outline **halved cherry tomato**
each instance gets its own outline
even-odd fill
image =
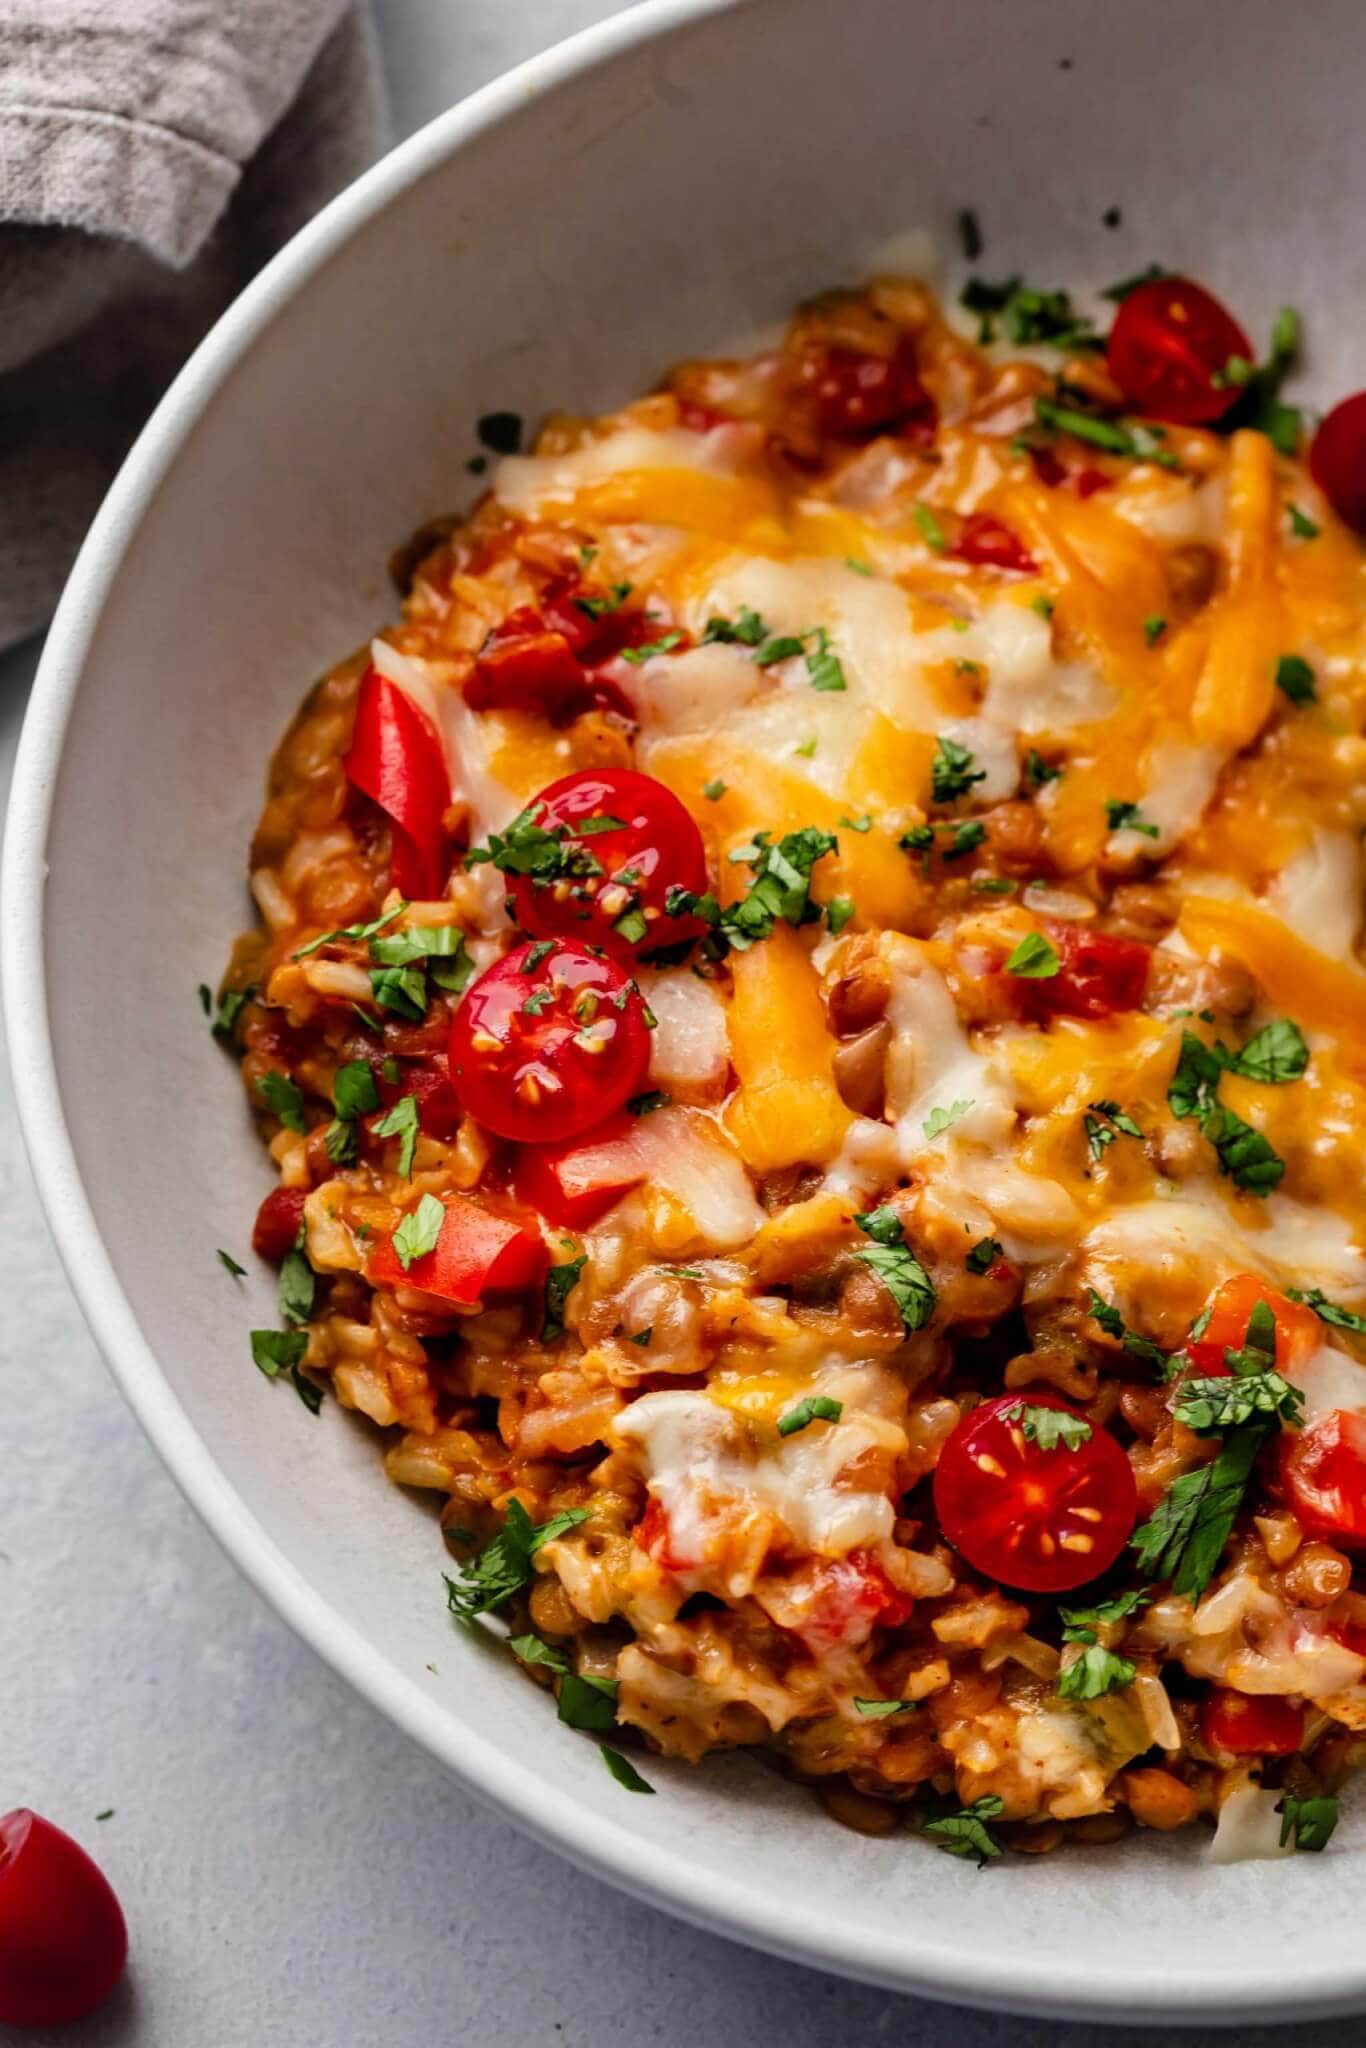
[[[706,888],[706,862],[700,831],[685,807],[660,781],[634,770],[612,768],[569,775],[548,786],[529,805],[534,821],[545,830],[564,832],[566,845],[572,844],[577,873],[541,882],[523,874],[509,878],[514,917],[523,929],[539,937],[566,935],[620,953],[648,952],[700,934],[705,927],[694,917],[669,917],[663,908],[669,888],[676,885],[700,895]],[[619,829],[596,829],[603,819],[619,820]]]
[[[1085,925],[1051,920],[1045,930],[1059,957],[1059,971],[1054,977],[1018,979],[1017,999],[1024,1008],[1056,1014],[1095,1018],[1140,1007],[1151,963],[1151,949],[1139,942],[1090,930]]]
[[[372,666],[361,680],[351,744],[342,764],[348,779],[390,816],[392,831],[391,879],[406,898],[435,899],[444,887],[448,864],[444,817],[451,795],[443,742],[431,720],[399,686]]]
[[[1194,1373],[1204,1376],[1221,1376],[1228,1372],[1224,1356],[1226,1349],[1241,1349],[1245,1343],[1249,1319],[1259,1302],[1267,1304],[1275,1319],[1275,1361],[1278,1371],[1291,1374],[1321,1347],[1322,1335],[1320,1322],[1311,1309],[1292,1301],[1252,1273],[1244,1272],[1233,1276],[1218,1288],[1211,1303],[1209,1320],[1201,1337],[1188,1342],[1185,1349]]]
[[[0,2024],[27,2028],[63,2026],[86,2017],[107,1999],[123,1972],[127,1954],[127,1925],[111,1886],[93,1861],[70,1836],[30,1810],[22,1807],[0,1817]]]
[[[646,1166],[632,1145],[638,1131],[638,1118],[621,1111],[566,1144],[529,1146],[522,1152],[514,1173],[514,1185],[519,1198],[549,1222],[582,1230],[592,1225],[630,1189],[645,1179]]]
[[[1340,518],[1358,531],[1366,533],[1366,390],[1349,396],[1332,408],[1320,423],[1309,449],[1309,466],[1312,477]]]
[[[1180,277],[1161,277],[1139,286],[1122,301],[1109,336],[1107,355],[1108,370],[1131,406],[1154,418],[1188,426],[1218,421],[1238,400],[1241,387],[1214,381],[1235,356],[1250,364],[1253,350],[1247,335],[1222,305],[1199,285]]]
[[[813,1558],[786,1579],[786,1593],[805,1595],[802,1619],[788,1626],[814,1653],[865,1643],[875,1625],[897,1627],[911,1615],[913,1601],[894,1587],[878,1560],[866,1551],[856,1549],[843,1558]]]
[[[614,960],[561,940],[526,942],[501,958],[472,984],[451,1023],[450,1080],[465,1112],[498,1136],[526,1142],[556,1144],[587,1130],[643,1088],[650,1052],[648,1012],[636,984]]]
[[[1279,1695],[1251,1695],[1216,1687],[1203,1702],[1200,1718],[1202,1734],[1207,1745],[1217,1752],[1235,1755],[1290,1755],[1303,1744],[1306,1718],[1304,1704]]]
[[[1353,1410],[1334,1410],[1298,1431],[1282,1431],[1277,1441],[1279,1482],[1285,1498],[1307,1536],[1348,1548],[1366,1548],[1366,1415]]]
[[[417,1258],[405,1269],[391,1238],[382,1239],[367,1260],[367,1276],[374,1285],[392,1288],[409,1285],[466,1307],[484,1299],[487,1294],[516,1292],[540,1285],[548,1263],[548,1250],[532,1218],[481,1206],[457,1194],[444,1197],[446,1213],[435,1248]]]
[[[1022,574],[1038,574],[1038,565],[1016,533],[1002,521],[990,513],[976,512],[966,517],[951,552],[954,557],[970,564],[994,567]]]
[[[1086,1583],[1104,1572],[1121,1552],[1137,1517],[1138,1497],[1131,1463],[1114,1437],[1097,1425],[1077,1448],[1040,1449],[1010,1412],[1026,1405],[1076,1413],[1053,1393],[1026,1391],[998,1396],[969,1411],[946,1441],[934,1474],[934,1501],[943,1533],[975,1570],[1006,1585],[1036,1592],[1061,1592]]]
[[[275,1263],[281,1262],[294,1245],[302,1225],[304,1205],[308,1189],[277,1187],[266,1196],[259,1207],[253,1228],[252,1247],[258,1256]]]
[[[824,437],[858,441],[895,428],[914,438],[932,437],[937,419],[936,405],[920,381],[911,344],[903,341],[891,355],[883,356],[840,345],[810,342],[801,350],[796,367],[798,392],[813,402],[818,429]]]

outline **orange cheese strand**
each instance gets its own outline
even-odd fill
[[[1232,436],[1228,473],[1228,586],[1214,605],[1205,662],[1192,707],[1192,725],[1196,739],[1232,752],[1252,744],[1269,716],[1275,702],[1275,662],[1279,647],[1282,609],[1276,585],[1281,517],[1271,442],[1261,433],[1243,430]]]
[[[1366,1058],[1366,972],[1333,959],[1306,943],[1276,917],[1252,906],[1193,895],[1182,906],[1178,925],[1182,934],[1201,955],[1224,953],[1236,959],[1252,973],[1273,1004],[1304,1026],[1341,1037],[1343,1053]]]
[[[837,1152],[852,1118],[833,1083],[833,1047],[813,967],[798,934],[780,923],[769,938],[746,952],[732,954],[733,997],[728,1014],[732,1061],[741,1085],[725,1111],[725,1121],[747,1164],[760,1173],[805,1161],[826,1162]]]

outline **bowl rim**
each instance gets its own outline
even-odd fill
[[[468,1792],[589,1873],[701,1929],[740,1940],[777,1956],[929,1999],[1060,2018],[1159,2023],[1179,2018],[1222,2023],[1344,2014],[1366,2004],[1366,1963],[1296,1982],[1292,1964],[1272,1949],[1267,1966],[1220,1975],[1216,1964],[1165,1966],[1157,1977],[1080,1956],[1069,1968],[918,1937],[912,1919],[894,1951],[884,1937],[832,1936],[815,1894],[806,1910],[779,1909],[739,1879],[699,1873],[684,1850],[654,1846],[645,1872],[635,1831],[564,1796],[547,1800],[544,1783],[493,1742],[453,1721],[447,1708],[376,1652],[362,1631],[322,1600],[244,1505],[180,1405],[123,1291],[85,1195],[63,1109],[48,1018],[44,939],[46,852],[62,747],[104,604],[155,492],[220,385],[280,311],[345,242],[435,167],[527,104],[619,55],[712,14],[738,10],[753,0],[639,0],[623,12],[589,26],[495,79],[429,121],[348,186],[286,244],[226,310],[181,369],[125,459],[85,538],[46,638],[17,749],[0,872],[4,1011],[20,1121],[34,1177],[66,1275],[106,1365],[183,1495],[239,1570],[290,1628],[379,1712],[449,1769]]]

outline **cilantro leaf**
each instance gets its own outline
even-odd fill
[[[751,647],[757,647],[770,637],[769,627],[759,614],[748,607],[743,606],[734,621],[716,615],[708,619],[703,634],[703,643],[716,642],[726,644],[737,643]]]
[[[923,1122],[923,1129],[926,1139],[934,1140],[961,1120],[975,1105],[973,1099],[959,1099],[946,1108],[935,1106]]]
[[[399,1099],[380,1121],[373,1126],[374,1135],[381,1137],[395,1136],[400,1140],[398,1166],[400,1177],[411,1180],[415,1148],[419,1127],[419,1112],[416,1095],[409,1094]]]
[[[272,1070],[260,1075],[257,1084],[258,1092],[269,1108],[286,1128],[298,1134],[306,1134],[308,1128],[304,1113],[303,1094],[291,1077],[281,1072]]]
[[[656,1789],[646,1781],[625,1756],[615,1749],[605,1745],[600,1745],[600,1754],[609,1773],[624,1789],[634,1793],[654,1795]]]
[[[256,989],[254,984],[243,989],[225,991],[219,998],[217,1012],[212,1019],[211,1028],[213,1035],[226,1042],[233,1038],[236,1024],[242,1010],[255,995]],[[207,988],[201,984],[201,1003],[208,993]],[[209,1006],[205,1005],[207,1015]]]
[[[574,602],[576,608],[595,621],[617,612],[634,587],[626,580],[613,585],[605,592],[584,597],[575,597]]]
[[[1234,1430],[1225,1440],[1216,1460],[1178,1477],[1149,1517],[1130,1538],[1141,1571],[1155,1580],[1169,1581],[1173,1592],[1197,1600],[1217,1569],[1267,1431],[1260,1424],[1246,1424]]]
[[[325,1149],[330,1162],[339,1167],[347,1167],[354,1164],[358,1155],[358,1142],[355,1122],[335,1117],[328,1125],[324,1134]]]
[[[926,543],[933,552],[942,553],[947,552],[948,542],[941,524],[933,510],[921,501],[917,501],[912,509],[914,519]]]
[[[1131,830],[1154,839],[1160,838],[1160,828],[1143,818],[1139,804],[1135,802],[1111,799],[1105,805],[1108,826],[1111,831]]]
[[[1301,1389],[1285,1380],[1280,1373],[1270,1370],[1225,1376],[1191,1377],[1183,1381],[1171,1412],[1187,1427],[1199,1435],[1221,1434],[1261,1416],[1298,1426],[1304,1397]]]
[[[490,863],[500,872],[531,878],[534,887],[541,888],[561,880],[580,880],[602,875],[602,864],[583,842],[605,829],[617,829],[621,821],[599,826],[593,818],[577,819],[572,828],[560,824],[547,829],[537,821],[542,808],[540,799],[514,818],[503,833],[491,833],[486,844],[473,847],[466,856],[466,867]]]
[[[1295,503],[1289,502],[1286,509],[1292,535],[1297,538],[1311,540],[1318,538],[1322,529]]]
[[[430,980],[449,993],[462,994],[475,972],[475,963],[468,953],[464,931],[454,925],[444,926],[419,926],[372,940],[370,950],[372,958],[385,967],[401,967],[425,959]]]
[[[1096,1630],[1099,1626],[1112,1625],[1129,1618],[1142,1606],[1150,1602],[1152,1594],[1140,1589],[1128,1589],[1108,1600],[1088,1608],[1059,1606],[1064,1640],[1090,1643],[1096,1641]]]
[[[216,1252],[217,1257],[229,1275],[235,1278],[244,1277],[247,1269],[236,1261],[230,1254],[220,1248]]]
[[[308,1333],[302,1330],[254,1330],[249,1333],[253,1361],[267,1378],[276,1378],[282,1370],[292,1369],[300,1364],[307,1349]]]
[[[1043,1451],[1051,1451],[1060,1447],[1074,1451],[1092,1438],[1093,1430],[1089,1422],[1067,1410],[1021,1400],[1000,1411],[1000,1419],[1018,1423],[1026,1440],[1033,1442]]]
[[[1003,1248],[1000,1242],[989,1236],[981,1239],[971,1247],[965,1258],[965,1266],[968,1271],[980,1275],[987,1273],[995,1262],[1003,1256]]]
[[[1031,748],[1027,754],[1025,767],[1026,779],[1032,787],[1038,788],[1061,778],[1062,771],[1054,764],[1050,763],[1035,749]]]
[[[1276,1071],[1298,1058],[1293,1041],[1302,1042],[1296,1026],[1284,1025],[1259,1034],[1241,1055],[1232,1055],[1220,1042],[1211,1048],[1188,1030],[1183,1032],[1179,1057],[1168,1090],[1168,1103],[1177,1118],[1198,1118],[1202,1134],[1215,1146],[1221,1172],[1229,1175],[1239,1188],[1263,1194],[1279,1183],[1286,1167],[1264,1136],[1217,1099],[1220,1076],[1250,1052],[1265,1078],[1275,1078]],[[1280,1078],[1293,1078],[1287,1071]]]
[[[999,1795],[987,1794],[956,1811],[925,1822],[922,1831],[935,1839],[943,1849],[954,1856],[974,1858],[980,1866],[1003,1851],[984,1823],[1002,1814],[1004,1803]]]
[[[1304,1291],[1288,1287],[1286,1291],[1290,1299],[1300,1302],[1312,1309],[1323,1323],[1361,1335],[1366,1335],[1366,1317],[1328,1299],[1319,1288],[1314,1288]]]
[[[425,1192],[414,1209],[404,1214],[393,1233],[392,1245],[403,1269],[407,1273],[415,1261],[433,1251],[438,1243],[447,1213],[445,1207],[437,1197]]]
[[[522,1663],[546,1668],[557,1673],[567,1672],[570,1667],[560,1651],[547,1644],[533,1633],[509,1638],[509,1647]]]
[[[980,847],[986,837],[986,826],[979,820],[965,820],[957,825],[951,844],[943,853],[944,861],[951,861],[961,858]]]
[[[1094,1643],[1082,1649],[1080,1655],[1067,1664],[1059,1673],[1056,1690],[1060,1698],[1088,1702],[1129,1686],[1137,1675],[1137,1666],[1133,1661]]]
[[[280,1267],[277,1288],[278,1308],[283,1321],[299,1324],[306,1324],[313,1312],[316,1292],[316,1277],[303,1249],[297,1244],[286,1255]]]
[[[1052,978],[1060,972],[1061,962],[1056,948],[1042,933],[1035,931],[1027,934],[1019,941],[1005,962],[1006,971],[1021,978],[1038,979]]]
[[[1165,1375],[1168,1367],[1167,1354],[1154,1342],[1127,1328],[1118,1310],[1104,1301],[1094,1289],[1088,1289],[1087,1312],[1108,1336],[1121,1343],[1126,1352],[1147,1364],[1154,1366]]]
[[[1151,615],[1143,620],[1143,631],[1146,644],[1151,648],[1162,638],[1167,629],[1167,620],[1159,615]]]
[[[806,634],[798,635],[777,635],[770,638],[754,652],[753,660],[758,667],[765,668],[801,655],[805,649]]]
[[[341,940],[365,942],[394,922],[408,907],[401,902],[375,920],[329,930],[295,951],[292,957],[295,961],[308,957],[326,945]]]
[[[703,785],[702,794],[709,801],[717,801],[726,793],[728,785],[721,778],[714,778]]]
[[[426,976],[418,965],[399,967],[373,967],[369,971],[373,999],[379,1008],[390,1010],[409,1021],[421,1021],[426,1014],[428,999]]]
[[[584,1676],[569,1670],[561,1679],[558,1696],[558,1718],[565,1725],[584,1732],[603,1732],[616,1725],[617,1682],[612,1680]]]
[[[569,1295],[577,1283],[587,1262],[587,1254],[581,1253],[576,1257],[550,1267],[546,1275],[544,1317],[539,1340],[543,1344],[555,1343],[565,1332],[564,1308]]]
[[[828,694],[847,691],[847,682],[840,658],[830,649],[828,631],[818,626],[813,633],[814,646],[806,650],[805,663],[809,680],[814,689]]]
[[[927,1272],[905,1243],[903,1227],[894,1211],[884,1208],[855,1217],[855,1221],[874,1241],[872,1247],[855,1252],[855,1257],[870,1267],[883,1282],[899,1310],[905,1333],[909,1335],[923,1327],[933,1314],[937,1294]]]
[[[718,928],[732,947],[742,951],[770,935],[779,919],[796,927],[813,921],[820,915],[810,896],[811,875],[816,863],[837,848],[836,835],[810,826],[787,834],[775,845],[766,833],[757,834],[752,844],[731,854],[732,862],[745,861],[755,873],[746,896],[718,914]]]
[[[1282,1848],[1289,1843],[1293,1833],[1294,1846],[1297,1851],[1321,1852],[1327,1845],[1339,1821],[1339,1799],[1334,1795],[1299,1796],[1287,1792],[1275,1809],[1283,1816],[1279,1841]]]
[[[588,1518],[587,1509],[564,1510],[539,1527],[533,1524],[522,1502],[514,1496],[509,1502],[503,1527],[475,1557],[461,1564],[459,1582],[445,1575],[448,1609],[458,1620],[467,1621],[502,1606],[530,1581],[532,1574],[532,1557],[540,1547]]]
[[[907,1712],[917,1710],[918,1701],[897,1699],[887,1700],[857,1697],[852,1701],[857,1712],[862,1718],[877,1720],[889,1718]]]
[[[977,768],[971,750],[949,735],[940,735],[937,739],[931,774],[933,800],[937,803],[950,803],[967,793],[973,785],[986,779],[986,770]]]
[[[1227,1070],[1258,1082],[1281,1085],[1301,1078],[1309,1065],[1309,1051],[1300,1028],[1290,1019],[1278,1019],[1259,1030],[1243,1049],[1227,1061]]]
[[[337,1070],[333,1087],[334,1105],[338,1119],[351,1119],[374,1112],[380,1108],[380,1098],[372,1070],[367,1061],[359,1060],[344,1064]]]
[[[825,914],[827,928],[833,936],[838,936],[846,927],[857,911],[853,898],[842,896],[830,900],[826,905]]]
[[[1301,704],[1315,701],[1317,696],[1316,683],[1313,668],[1300,655],[1286,654],[1278,658],[1275,674],[1276,685],[1292,703]]]
[[[779,1436],[784,1438],[804,1429],[817,1419],[836,1423],[841,1419],[843,1404],[839,1401],[820,1395],[805,1397],[779,1419],[777,1426]]]

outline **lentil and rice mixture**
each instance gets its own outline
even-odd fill
[[[1062,294],[975,279],[947,313],[922,284],[887,279],[800,308],[780,344],[745,361],[692,362],[610,417],[551,417],[530,455],[504,452],[471,516],[430,527],[395,562],[402,619],[316,685],[276,754],[250,864],[259,924],[235,947],[217,1006],[279,1179],[256,1218],[255,1251],[281,1265],[281,1329],[252,1333],[257,1364],[377,1425],[393,1481],[442,1495],[451,1610],[507,1625],[510,1650],[631,1790],[648,1790],[648,1759],[754,1745],[868,1833],[907,1823],[977,1858],[1206,1822],[1221,1857],[1322,1848],[1366,1739],[1366,1197],[1366,969],[1361,962],[1366,399],[1348,399],[1310,436],[1278,389],[1297,337],[1283,312],[1268,361],[1199,286],[1158,274],[1118,286],[1089,319]],[[519,422],[493,415],[485,438],[515,449]]]

